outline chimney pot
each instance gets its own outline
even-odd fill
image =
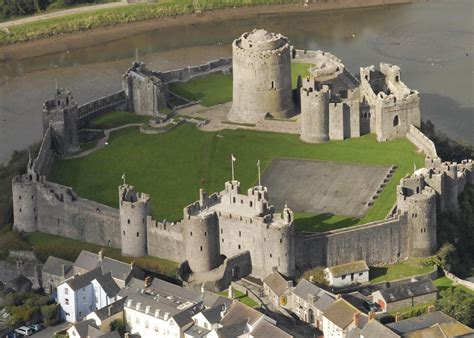
[[[399,322],[402,318],[401,314],[398,312],[395,317],[395,322]]]

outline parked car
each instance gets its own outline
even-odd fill
[[[9,333],[5,335],[5,338],[16,338],[20,337],[20,334],[19,334],[14,331],[13,331],[9,332]]]
[[[43,329],[43,325],[41,324],[34,324],[27,326],[32,329],[34,333],[35,333]]]
[[[15,332],[24,336],[29,336],[33,334],[34,333],[32,329],[30,327],[24,326],[18,327],[20,328],[15,329]]]
[[[366,310],[371,311],[378,312],[380,310],[378,305],[372,301],[368,300],[369,301],[365,301],[363,305]]]

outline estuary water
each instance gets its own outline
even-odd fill
[[[135,57],[136,52],[153,69],[167,70],[185,65],[197,64],[220,57],[231,56],[231,41],[244,32],[258,27],[287,35],[295,47],[301,49],[321,49],[337,55],[354,74],[359,73],[359,67],[385,62],[401,65],[402,79],[410,88],[420,90],[422,117],[433,121],[438,129],[451,136],[474,144],[474,0],[437,0],[413,4],[361,9],[292,14],[262,15],[249,19],[185,25],[178,27],[157,29],[94,47],[80,49],[17,61],[0,62],[0,163],[5,163],[15,149],[22,149],[41,139],[42,131],[41,114],[42,102],[52,96],[56,80],[61,87],[70,88],[79,104],[120,89],[122,75]]]

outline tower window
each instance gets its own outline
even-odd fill
[[[239,243],[238,245],[238,249],[240,250],[241,249],[241,245]]]
[[[192,234],[194,233],[190,232],[190,236],[194,235]]]
[[[272,258],[272,254],[270,253],[269,257],[270,255],[270,258]]]
[[[125,235],[125,229],[123,232],[123,235]]]
[[[237,198],[233,197],[233,203],[236,203],[236,199]]]
[[[20,194],[19,199],[20,201],[22,198]]]
[[[280,240],[280,243],[282,243],[282,237]]]
[[[20,214],[22,212],[22,208],[20,208],[19,210]]]
[[[136,236],[139,237],[139,232],[138,233],[137,231]]]
[[[207,236],[207,232],[204,232],[204,236],[206,237]]]
[[[399,82],[399,77],[398,74],[395,78],[396,82]]]
[[[239,237],[241,237],[241,231],[239,231]]]
[[[128,218],[127,223],[130,224],[130,219],[129,220]]]
[[[394,118],[393,123],[393,125],[394,127],[399,125],[399,118],[397,114]]]
[[[223,229],[221,227],[220,232],[222,235],[223,233]]]
[[[143,218],[143,224],[145,224],[145,218]]]
[[[223,244],[224,242],[224,238],[223,237],[221,241],[222,241]]]
[[[253,205],[253,202],[251,200],[250,202],[250,207],[254,206]]]
[[[274,81],[272,81],[271,84],[271,89],[274,89]]]
[[[203,251],[203,247],[201,245],[200,247],[200,251]]]

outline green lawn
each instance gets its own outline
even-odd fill
[[[423,274],[428,273],[434,270],[435,266],[430,263],[429,258],[419,258],[411,257],[404,261],[383,267],[372,267],[370,270],[370,282],[374,284],[379,282],[386,281],[391,281],[409,277]]]
[[[255,308],[259,306],[255,301],[243,293],[239,291],[234,289],[233,291],[234,295],[234,299],[236,299],[246,305],[252,308]],[[220,295],[226,297],[228,297],[228,290],[223,291],[217,293]]]
[[[170,84],[170,90],[180,96],[192,101],[196,101],[200,100],[202,105],[208,107],[227,102],[232,101],[232,75],[226,75],[222,73],[214,73],[192,79],[186,82],[178,82]],[[303,77],[309,75],[308,69],[312,66],[312,64],[306,63],[291,63],[292,75],[292,87],[296,89],[297,78],[300,73]]]
[[[474,295],[474,291],[469,289],[462,285],[457,284],[453,284],[453,282],[448,278],[444,276],[433,281],[439,291],[442,291],[447,289],[451,287],[454,287],[459,288],[468,293],[472,295]]]
[[[201,186],[201,179],[205,179],[204,188],[210,193],[222,190],[224,182],[230,179],[231,168],[229,158],[231,153],[237,157],[235,172],[237,179],[241,181],[243,191],[255,184],[257,177],[255,163],[259,159],[264,170],[274,157],[353,162],[380,165],[389,165],[394,164],[399,166],[390,182],[362,220],[357,220],[358,224],[385,218],[395,202],[395,188],[401,178],[413,170],[414,163],[420,168],[423,164],[423,156],[415,152],[415,147],[404,138],[388,142],[377,143],[373,135],[341,141],[332,141],[322,144],[309,144],[301,142],[297,135],[241,130],[224,130],[217,132],[202,132],[192,124],[184,124],[169,132],[157,135],[141,134],[136,127],[128,128],[112,133],[108,146],[82,158],[55,161],[49,180],[73,187],[80,196],[114,207],[118,207],[117,187],[121,184],[121,176],[125,171],[128,184],[132,184],[140,191],[151,194],[154,219],[173,221],[182,219],[182,208],[198,199],[198,191]],[[339,217],[315,217],[312,228],[310,218],[307,214],[299,217],[302,230],[318,230],[318,226],[344,227],[349,224],[356,224],[356,220],[346,220]]]
[[[39,232],[27,233],[26,241],[32,248],[39,260],[45,261],[50,255],[72,261],[74,261],[82,250],[97,252],[103,247],[99,245],[80,241],[60,236]],[[177,263],[159,258],[147,256],[138,258],[121,256],[120,249],[110,247],[106,249],[105,255],[115,259],[127,262],[135,261],[137,266],[172,277],[177,277],[179,267]]]
[[[99,116],[91,120],[88,124],[88,128],[109,129],[117,127],[123,125],[134,123],[139,123],[146,122],[152,117],[148,116],[137,115],[133,113],[122,111],[112,111],[114,112],[109,112]]]

